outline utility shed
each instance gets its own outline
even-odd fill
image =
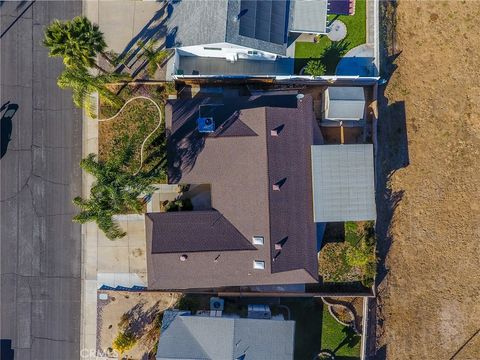
[[[346,120],[361,120],[364,118],[365,108],[365,95],[363,87],[328,87],[325,91],[323,96],[324,108],[324,119],[327,120],[341,121]]]
[[[290,31],[293,32],[303,33],[326,34],[327,30],[327,0],[297,0],[292,2],[291,9]]]
[[[314,222],[335,222],[376,220],[374,181],[373,144],[351,144],[349,145],[315,145],[311,147],[312,161],[312,176],[314,211]]]

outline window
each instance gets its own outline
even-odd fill
[[[208,50],[221,51],[222,49],[223,48],[211,47],[204,47],[204,50]]]
[[[247,51],[248,55],[256,55],[260,54],[256,51],[248,51],[248,53]]]
[[[260,260],[254,260],[253,264],[253,268],[255,269],[259,269],[261,270],[265,269],[265,262]]]
[[[264,237],[262,236],[253,236],[252,241],[253,244],[256,245],[264,245]]]

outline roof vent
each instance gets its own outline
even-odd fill
[[[215,130],[215,123],[213,118],[211,117],[199,117],[197,120],[197,128],[200,133],[213,133]]]
[[[280,191],[280,189],[285,183],[287,179],[288,178],[284,178],[279,181],[278,181],[272,185],[272,189],[275,191]]]
[[[284,128],[286,126],[283,124],[281,125],[280,125],[270,131],[270,135],[273,137],[275,137],[279,136],[279,135]]]
[[[183,253],[180,257],[180,261],[184,262],[185,261],[188,259],[188,255],[184,254]]]

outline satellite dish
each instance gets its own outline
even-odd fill
[[[305,96],[306,95],[300,93],[296,95],[297,100],[302,100]]]

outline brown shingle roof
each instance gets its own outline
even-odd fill
[[[182,231],[183,252],[194,252],[185,263],[178,262],[178,254],[168,253],[152,254],[163,234],[150,225],[148,264],[148,279],[150,288],[201,288],[227,286],[269,284],[289,284],[314,282],[318,279],[316,255],[316,228],[313,218],[311,190],[310,149],[316,136],[312,98],[307,96],[299,102],[294,95],[280,95],[268,96],[206,99],[178,100],[167,105],[167,126],[170,131],[168,148],[169,182],[174,183],[211,184],[212,194],[212,206],[249,242],[253,236],[264,236],[265,246],[256,246],[256,251],[225,251],[216,245],[230,243],[217,241],[215,247],[218,254],[200,250],[196,240],[191,243],[187,239],[196,235],[192,232],[184,229],[180,223],[169,231],[172,242]],[[225,126],[221,132],[231,136],[203,135],[196,132],[196,121],[200,108],[214,118],[217,127]],[[265,270],[253,270],[253,260],[265,260]],[[282,126],[277,137],[271,137],[270,129]],[[272,186],[279,181],[283,181],[280,191],[273,191]],[[281,252],[275,249],[275,243],[282,243]],[[204,106],[213,103],[223,103],[223,106]]]
[[[267,108],[266,121],[267,133],[277,128],[278,136],[267,136],[267,147],[269,182],[270,232],[272,264],[272,272],[275,273],[303,268],[313,276],[318,276],[318,266],[316,248],[316,226],[313,220],[313,211],[310,158],[310,146],[313,140],[313,131],[315,124],[315,117],[311,111],[312,103],[310,97],[304,99],[297,109]],[[280,190],[272,190],[275,183]]]
[[[148,213],[147,216],[153,224],[152,232],[152,236],[155,240],[152,244],[152,253],[173,253],[188,252],[213,251],[255,250],[255,247],[221,214],[215,210],[209,211],[191,211],[160,213]]]

